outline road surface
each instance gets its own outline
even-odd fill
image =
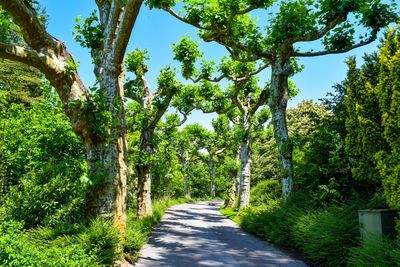
[[[218,201],[207,201],[174,206],[168,209],[161,223],[154,228],[148,244],[143,247],[139,261],[134,266],[139,267],[193,267],[202,266],[223,267],[252,266],[256,267],[271,266],[305,267],[305,263],[287,256],[282,252],[251,235],[242,231],[235,223],[219,213],[219,208],[222,202]]]

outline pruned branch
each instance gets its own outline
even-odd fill
[[[132,30],[134,26],[141,7],[144,0],[127,0],[121,16],[120,23],[117,30],[114,45],[113,53],[113,57],[116,63],[118,64],[122,63],[131,34]]]
[[[287,42],[291,45],[297,42],[302,42],[315,41],[321,38],[326,35],[329,31],[333,29],[339,24],[345,21],[348,14],[344,13],[339,13],[329,21],[325,26],[325,27],[313,34],[308,36],[297,36],[290,39]]]
[[[13,17],[13,21],[20,27],[24,39],[29,46],[38,52],[44,49],[51,49],[56,52],[58,47],[58,42],[47,32],[43,24],[39,20],[35,11],[27,6],[22,0],[0,0],[0,6],[5,10]]]
[[[258,99],[256,103],[254,104],[249,112],[250,117],[251,116],[255,114],[260,106],[264,105],[268,100],[270,96],[268,90],[262,90]]]
[[[370,36],[367,40],[359,42],[359,43],[347,48],[342,49],[322,50],[324,51],[314,52],[295,52],[294,51],[293,56],[298,57],[311,57],[327,55],[332,54],[338,54],[345,53],[352,50],[369,44],[373,42],[377,39],[377,35],[378,31],[374,29]]]
[[[268,63],[266,64],[265,64],[259,67],[256,71],[248,73],[243,76],[235,78],[234,77],[234,81],[238,82],[242,82],[247,80],[253,76],[254,76],[258,74],[270,66],[270,64]]]
[[[244,58],[239,56],[235,51],[228,46],[224,46],[230,54],[232,58],[233,59],[240,62],[253,62],[259,60],[259,57],[255,55],[247,56],[249,57],[244,57]]]
[[[109,0],[96,0],[96,4],[97,4],[99,10],[100,20],[101,24],[104,26],[108,25],[107,24],[110,11],[111,6]]]
[[[63,71],[57,63],[50,57],[44,54],[39,53],[33,50],[29,50],[22,47],[9,44],[1,43],[0,41],[0,58],[3,58],[23,63],[34,67],[38,69],[45,74],[51,72],[59,72]]]
[[[177,13],[171,8],[167,8],[169,9],[163,9],[179,20],[183,22],[193,26],[199,29],[204,30],[210,30],[213,28],[209,27],[205,27],[199,24],[189,20],[181,16]]]

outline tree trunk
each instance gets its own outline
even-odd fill
[[[252,163],[251,156],[251,141],[249,136],[246,140],[241,141],[240,148],[241,172],[240,176],[239,191],[239,199],[238,208],[240,209],[249,207],[250,203],[250,191],[251,171],[251,167]]]
[[[144,159],[144,162],[139,162],[136,167],[138,172],[137,205],[137,214],[140,219],[146,216],[152,215],[151,187],[151,167],[150,158],[154,151],[153,147],[151,145],[152,140],[154,131],[151,129],[143,129],[141,135],[139,148],[141,152],[146,154],[146,159]]]
[[[251,158],[251,120],[250,115],[246,109],[242,109],[242,123],[241,127],[243,131],[240,144],[240,153],[241,169],[239,185],[239,197],[238,208],[240,209],[249,207],[250,203],[250,192],[251,170],[252,161]]]
[[[151,169],[149,165],[139,165],[141,166],[137,166],[138,177],[137,200],[137,214],[139,218],[142,218],[146,216],[152,215],[152,211],[151,190]]]
[[[189,178],[189,161],[188,159],[184,159],[183,162],[183,168],[184,190],[184,194],[185,198],[186,198],[190,199],[191,197],[190,193]]]
[[[215,191],[215,175],[214,160],[212,156],[210,156],[209,164],[210,178],[210,195],[213,199],[214,198],[216,194]]]
[[[107,132],[104,141],[96,142],[92,140],[85,142],[87,153],[87,158],[89,169],[89,173],[92,183],[88,190],[86,198],[86,213],[89,215],[98,215],[113,218],[115,227],[118,229],[121,236],[125,236],[126,222],[126,205],[125,201],[126,197],[127,161],[127,137],[126,130],[125,113],[123,101],[124,97],[123,84],[124,76],[122,72],[116,78],[114,74],[104,74],[100,82],[101,88],[106,88],[107,96],[104,100],[107,108],[111,113],[110,124],[111,126],[107,128]]]
[[[274,130],[274,134],[278,147],[278,157],[281,171],[282,191],[283,197],[286,198],[290,195],[293,187],[293,163],[292,159],[293,147],[289,138],[286,122],[286,112],[288,97],[288,79],[291,71],[291,67],[289,62],[282,63],[278,61],[272,66],[271,87],[271,96],[269,104],[272,115],[272,121]]]
[[[224,204],[225,207],[230,207],[230,208],[234,207],[236,196],[238,184],[238,181],[237,176],[238,172],[237,169],[229,171],[230,188],[229,186],[228,191]]]

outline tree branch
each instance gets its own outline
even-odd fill
[[[193,26],[202,30],[210,30],[213,28],[209,27],[206,27],[202,26],[199,24],[191,21],[181,16],[175,12],[172,8],[167,8],[169,9],[163,9],[179,20],[183,22]]]
[[[298,57],[311,57],[327,55],[332,54],[338,54],[345,53],[352,50],[369,44],[373,42],[377,39],[377,30],[374,30],[371,34],[370,38],[364,41],[359,42],[359,43],[347,48],[335,50],[327,50],[316,52],[295,52],[294,51],[293,56]]]
[[[107,22],[104,29],[104,47],[106,52],[108,53],[113,50],[113,45],[115,38],[116,30],[118,26],[119,21],[122,8],[122,1],[120,0],[113,0],[111,4],[108,16]]]
[[[270,95],[269,95],[267,90],[262,90],[259,97],[257,101],[253,106],[249,112],[250,117],[251,116],[255,114],[260,106],[264,105],[267,101],[269,99]]]
[[[288,43],[291,45],[297,42],[300,42],[315,41],[321,38],[331,30],[337,26],[339,24],[345,21],[348,14],[344,13],[339,13],[327,23],[325,27],[318,31],[314,34],[309,36],[300,36],[294,37],[288,40]]]
[[[161,118],[165,113],[174,95],[172,91],[168,90],[167,94],[166,92],[166,97],[165,99],[157,110],[156,114],[152,117],[149,124],[149,128],[154,129]]]
[[[125,4],[121,18],[120,23],[117,30],[116,35],[113,52],[113,57],[118,65],[122,63],[131,34],[132,30],[134,26],[141,7],[144,0],[127,0],[127,4]]]
[[[248,73],[245,75],[240,77],[234,78],[234,81],[238,82],[242,82],[247,80],[253,76],[257,75],[258,74],[264,70],[271,65],[268,63],[266,64],[265,64],[260,67],[256,71]]]
[[[58,52],[58,43],[46,30],[43,24],[39,20],[35,11],[30,8],[21,0],[0,0],[0,6],[5,10],[13,17],[13,21],[20,27],[21,31],[26,42],[29,46],[37,51],[41,51],[43,49],[51,49]]]
[[[100,20],[101,24],[105,27],[107,26],[108,19],[110,11],[111,6],[109,0],[96,0],[96,4],[97,4],[99,10]]]
[[[232,49],[228,46],[224,46],[228,51],[233,59],[240,62],[253,62],[259,60],[259,57],[255,55],[253,55],[248,57],[242,58]]]
[[[41,54],[33,50],[29,50],[22,47],[3,43],[0,42],[0,58],[3,58],[23,63],[34,67],[38,69],[44,73],[49,73],[49,71],[55,72],[59,68],[56,63],[53,59],[44,54]]]

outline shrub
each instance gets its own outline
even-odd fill
[[[382,267],[386,267],[399,266],[400,252],[400,240],[396,240],[394,241],[386,239],[381,240],[371,240],[365,243],[360,247],[352,248],[350,251],[350,257],[348,262],[348,266],[361,267],[373,267],[377,266]]]
[[[8,266],[12,267],[29,266],[35,267],[50,266],[54,267],[73,266],[99,266],[95,257],[86,253],[85,247],[78,243],[71,244],[61,243],[54,243],[36,239],[32,240],[28,234],[22,231],[22,224],[12,221],[0,223],[0,231],[2,234],[0,237],[0,266]]]
[[[318,264],[325,266],[345,266],[349,253],[349,249],[357,244],[357,238],[359,234],[358,227],[358,219],[356,210],[349,207],[340,207],[335,206],[322,210],[305,213],[298,218],[293,226],[293,235],[295,244],[304,254],[308,258]]]
[[[260,182],[255,186],[251,189],[250,200],[251,205],[260,206],[258,205],[266,204],[271,200],[273,200],[279,198],[281,194],[281,186],[278,180],[274,180],[268,179],[270,180],[265,180]]]
[[[269,205],[257,208],[251,208],[241,212],[241,224],[242,228],[272,243],[286,247],[291,247],[293,238],[293,225],[301,213],[302,210],[293,205],[282,204],[281,202],[275,201]]]

